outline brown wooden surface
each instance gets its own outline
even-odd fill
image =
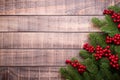
[[[7,49],[9,50],[5,49],[1,49],[0,54],[1,52],[0,57],[0,66],[49,66],[53,67],[57,66],[55,67],[60,66],[58,67],[62,66],[66,66],[65,65],[64,61],[67,59],[70,59],[72,57],[77,57],[80,55],[78,54],[80,49],[78,50],[72,49],[74,50],[66,49],[57,49],[59,50],[55,49],[57,50],[53,49],[31,49],[33,50],[29,49]]]
[[[21,49],[26,48],[24,49],[31,48],[29,49],[36,48],[34,49],[39,48],[37,49],[41,48],[45,49],[46,48],[50,49],[52,48],[56,48],[54,49],[59,48],[57,49],[61,48],[59,49],[64,48],[68,48],[72,49],[70,48],[76,49],[74,48],[80,49],[85,42],[87,42],[87,38],[89,33],[33,33],[27,32],[29,33],[21,32],[23,33],[19,32],[21,33],[1,33],[0,36],[0,48],[4,49],[5,48],[9,48],[7,49],[12,48],[12,49],[15,48]]]
[[[60,67],[65,66],[65,65],[64,61],[73,57],[78,57],[79,55],[79,50],[81,50],[83,44],[88,41],[88,34],[94,32],[101,32],[100,30],[94,27],[90,21],[92,17],[96,17],[103,18],[102,12],[107,6],[112,5],[119,4],[120,0],[0,0],[0,80],[62,80],[61,76],[59,72]],[[81,58],[78,59],[82,60]]]
[[[34,32],[97,32],[100,30],[94,27],[90,27],[92,26],[91,19],[93,17],[97,17],[98,19],[98,17],[102,19],[104,17],[102,16],[0,16],[0,32],[7,32],[7,31],[11,32],[15,31],[13,32],[20,31],[29,32],[27,31],[31,32],[29,31]]]
[[[0,14],[3,15],[101,15],[104,8],[108,7],[106,6],[114,5],[114,0],[0,0]]]
[[[0,70],[4,70],[5,71],[1,71],[2,75],[0,78],[1,79],[2,77],[2,80],[62,80],[61,75],[60,76],[59,71],[60,67],[1,67]]]

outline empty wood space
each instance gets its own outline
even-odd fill
[[[109,6],[114,5],[119,3],[119,0],[0,0],[0,80],[63,80],[59,72],[60,67],[65,67],[65,63],[64,61],[73,57],[76,57],[82,60],[82,58],[79,58],[79,52],[82,48],[83,44],[88,41],[88,35],[89,33],[98,32],[102,32],[97,28],[93,27],[93,25],[91,22],[92,17],[98,17],[102,19],[103,17],[102,13],[104,9],[108,7]]]

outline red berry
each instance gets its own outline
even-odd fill
[[[70,64],[72,62],[69,60],[64,61],[67,63],[65,64]]]
[[[120,29],[120,24],[118,24],[118,28]]]
[[[111,46],[106,46],[107,49],[111,48],[109,47]]]

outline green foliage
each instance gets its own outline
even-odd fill
[[[107,43],[106,45],[105,39],[106,35],[104,34],[96,33],[92,33],[89,35],[90,41],[89,40],[90,44],[94,46],[95,48],[98,44],[99,45],[103,47],[106,47]]]
[[[119,31],[117,27],[117,24],[113,22],[112,18],[108,15],[105,16],[106,22],[107,24],[102,27],[101,28],[102,31],[106,33],[110,36],[113,36],[117,33],[119,33]]]
[[[120,46],[115,46],[115,52],[120,54]]]
[[[89,52],[85,50],[81,50],[80,52],[80,56],[85,59],[91,57],[91,56]]]
[[[106,21],[105,20],[101,20],[95,17],[93,18],[92,19],[92,23],[97,27],[101,27],[106,24]]]
[[[73,80],[81,80],[82,79],[81,75],[79,75],[78,71],[71,66],[67,66],[67,69],[70,75],[72,76]]]
[[[77,59],[78,58],[74,57],[70,60],[72,61],[77,60]]]
[[[111,10],[112,10],[118,13],[119,11],[120,13],[120,8],[117,6],[111,6],[109,7],[107,8]]]
[[[103,68],[100,70],[102,71],[102,75],[107,79],[105,80],[111,80],[112,78],[112,74],[109,69]]]
[[[120,60],[118,62],[120,65]],[[120,56],[119,57],[120,59]]]
[[[102,58],[101,60],[100,58],[100,63],[103,63],[104,62],[109,64],[109,60],[106,58]]]
[[[103,78],[102,71],[100,71],[96,74],[95,79],[96,80],[105,80]]]
[[[91,80],[91,77],[88,72],[84,72],[83,75],[84,80]]]
[[[97,61],[96,60],[94,56],[94,53],[89,53],[89,52],[85,50],[81,50],[79,54],[84,60],[81,63],[86,66],[86,70],[83,74],[79,74],[77,70],[78,69],[76,69],[69,65],[65,68],[61,68],[60,71],[63,76],[66,80],[120,80],[120,72],[111,68],[110,63],[110,62],[107,57],[106,59],[105,57],[104,57]],[[101,29],[102,33],[91,33],[89,36],[90,41],[89,41],[92,46],[97,47],[95,46],[99,45],[103,48],[105,48],[108,44],[106,44],[105,39],[106,41],[106,36],[108,35],[112,37],[117,33],[120,33],[120,30],[118,30],[117,25],[117,23],[114,23],[112,19],[109,15],[105,15],[105,19],[92,18],[92,23],[97,27]],[[120,46],[117,45],[117,46],[113,44],[109,44],[110,47],[110,51],[111,50],[113,54],[118,54],[119,58],[120,58]],[[107,9],[114,10],[116,12],[120,12],[120,8],[117,6],[111,6]],[[76,58],[71,59],[74,60],[76,60]],[[120,66],[120,60],[118,62]]]
[[[98,72],[98,68],[95,64],[92,59],[88,58],[84,60],[88,71],[93,74],[96,74]]]
[[[81,80],[82,79],[81,75],[79,75],[78,71],[71,66],[67,66],[67,69],[69,73],[72,77],[73,80]]]
[[[77,70],[72,67],[73,66],[68,65],[67,68],[61,68],[60,70],[60,74],[61,72],[62,76],[69,80],[81,80],[82,78],[81,74],[80,76]]]
[[[110,47],[110,49],[114,55],[116,53],[115,49],[115,45],[113,44],[111,44]]]
[[[120,80],[120,75],[116,73],[115,73],[111,76],[113,76],[113,79],[111,80]]]
[[[72,77],[69,73],[65,68],[62,68],[61,67],[60,72],[64,78],[69,79],[67,80],[72,80]]]
[[[107,68],[105,69],[110,68],[109,64],[104,62],[102,63],[101,63],[100,67],[103,68]]]

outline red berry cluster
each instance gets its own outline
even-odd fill
[[[108,44],[113,42],[113,38],[109,36],[107,36],[106,39],[106,43]]]
[[[109,10],[104,10],[103,14],[105,14],[110,15],[113,20],[113,22],[118,23],[118,27],[120,30],[120,14],[113,12],[115,11]]]
[[[117,55],[113,55],[111,54],[108,59],[109,59],[110,63],[111,66],[116,69],[119,69],[118,59],[119,61],[119,59]]]
[[[106,57],[112,52],[109,50],[110,46],[106,46],[106,48],[104,49],[98,45],[96,48],[96,52],[95,50],[96,53],[94,55],[96,59],[97,60],[98,60],[105,56]]]
[[[120,45],[120,34],[115,34],[113,38],[114,45],[115,44]]]
[[[105,14],[110,15],[111,15],[115,12],[111,10],[104,10],[103,12],[104,16]]]
[[[73,67],[77,69],[80,74],[84,73],[86,70],[86,66],[83,65],[78,62],[78,60],[70,61],[72,60],[66,60],[66,64],[69,64]]]
[[[108,44],[113,42],[114,44],[119,45],[120,45],[120,34],[116,34],[112,37],[108,36],[106,38],[106,43],[108,43]]]
[[[87,43],[83,45],[83,48],[89,52],[92,53],[94,52],[95,48]]]
[[[119,59],[117,55],[113,55],[110,50],[110,48],[109,50],[110,46],[105,46],[107,47],[103,49],[103,48],[98,45],[96,48],[96,53],[94,55],[96,59],[97,60],[101,59],[103,57],[107,57],[109,59],[110,63],[111,66],[116,69],[119,69],[118,59],[119,61]]]
[[[97,60],[101,59],[104,53],[103,54],[103,50],[102,47],[98,46],[96,48],[96,53],[94,55],[96,59]]]

